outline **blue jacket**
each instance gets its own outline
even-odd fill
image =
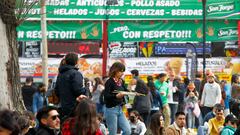
[[[64,115],[69,115],[74,109],[77,103],[76,98],[80,95],[85,95],[86,90],[85,89],[83,83],[83,78],[82,74],[77,70],[79,69],[75,67],[70,65],[64,65],[59,68],[59,73],[57,79],[55,90],[56,90],[56,95],[60,98],[60,102],[62,109],[63,116]]]
[[[159,107],[159,109],[162,109],[163,105],[162,106],[162,101],[160,95],[160,93],[155,90],[156,91],[152,91],[151,94],[151,98],[152,96],[151,100],[152,98],[151,103],[151,108],[153,109],[157,107]]]
[[[33,113],[37,113],[39,109],[41,109],[44,105],[47,106],[48,104],[48,99],[47,99],[45,94],[44,93],[36,92],[35,93],[33,96],[33,103],[32,107],[33,109]]]

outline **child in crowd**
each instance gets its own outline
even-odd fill
[[[198,117],[200,113],[200,110],[198,104],[198,96],[199,96],[197,91],[196,91],[194,83],[190,82],[192,83],[189,83],[187,87],[187,91],[185,97],[185,102],[186,106],[185,107],[185,114],[187,114],[187,124],[188,128],[195,128],[195,119],[196,115]]]
[[[103,135],[107,135],[108,133],[107,129],[103,122],[103,117],[99,112],[97,115],[97,122],[99,126],[99,128],[101,131]]]

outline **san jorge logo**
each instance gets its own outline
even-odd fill
[[[238,32],[237,28],[223,28],[224,29],[220,29],[218,32],[218,37],[220,38],[231,37],[235,37],[236,36],[237,38]]]
[[[209,4],[207,9],[207,13],[210,14],[224,13],[233,11],[235,8],[235,7],[234,3],[227,3],[223,4],[216,3],[212,4]]]

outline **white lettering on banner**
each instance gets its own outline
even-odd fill
[[[95,15],[119,15],[120,14],[120,10],[118,9],[107,9],[109,10],[101,9],[97,9],[97,12],[96,10]],[[106,13],[106,11],[107,11],[107,12]]]
[[[139,15],[139,16],[143,15],[156,16],[163,16],[164,14],[164,10],[162,9],[158,10],[150,9],[128,9],[127,11],[127,15],[131,16],[131,15],[135,16],[133,15]]]
[[[136,52],[136,48],[113,48],[111,52],[112,53],[117,53],[115,54],[122,53],[135,53]]]
[[[77,3],[78,6],[105,6],[106,5],[106,1],[104,0],[78,0]]]
[[[176,1],[170,0],[157,0],[156,2],[156,6],[160,6],[165,7],[163,6],[168,7],[174,7],[172,6],[179,7],[180,5],[180,0],[174,0]]]
[[[55,6],[68,6],[69,4],[69,0],[46,0],[46,5]]]
[[[229,36],[227,37],[234,36],[238,35],[238,33],[237,29],[233,29],[230,28],[226,29],[220,29],[218,33],[219,38],[220,37],[222,37]]]
[[[115,29],[111,32],[109,33],[111,34],[116,32],[127,31],[129,30],[128,26],[123,26],[119,27],[113,28]]]
[[[23,10],[22,13],[28,13],[29,15],[33,15],[40,14],[40,8],[35,9],[35,8],[30,9],[24,8],[22,9],[17,9],[16,12],[21,12],[18,10]],[[29,11],[28,12],[28,10],[29,10]]]
[[[124,31],[123,34],[123,38],[131,38],[129,39],[136,38],[140,38],[141,36],[141,32],[139,31]]]
[[[88,13],[88,9],[69,9],[62,8],[58,9],[54,9],[53,14],[58,15],[87,15]]]
[[[109,6],[107,4],[107,0],[78,0],[76,4],[78,6]],[[116,5],[113,6],[123,6],[124,5],[124,1],[122,0],[118,0],[118,4]]]
[[[18,38],[24,38],[24,31],[18,31],[17,34]]]
[[[193,15],[198,16],[202,16],[202,9],[193,9],[195,10],[189,9],[185,9],[187,10],[181,9],[173,9],[172,11],[171,9],[171,14],[174,16],[192,16]]]
[[[49,31],[48,30],[47,35],[50,39],[56,38],[57,39],[75,39],[76,37],[76,31]],[[38,38],[42,38],[41,31],[27,31],[26,34],[26,38],[31,38],[35,39]]]
[[[27,39],[28,38],[32,38],[36,39],[37,38],[41,38],[42,36],[41,37],[41,32],[39,31],[27,31],[26,34]]]
[[[219,11],[219,12],[224,10],[227,11],[234,10],[234,4],[230,4],[232,5],[220,5],[212,6],[212,5],[208,7],[207,13],[208,11],[209,13],[212,12]]]
[[[131,2],[131,6],[142,6],[140,7],[149,6],[154,6],[154,1],[152,0],[132,0]]]
[[[190,30],[172,31],[174,30],[170,31],[170,30],[168,31],[143,31],[143,38],[191,38],[191,32]]]

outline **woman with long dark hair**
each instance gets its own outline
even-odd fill
[[[151,117],[150,124],[150,128],[152,133],[150,134],[155,135],[165,135],[164,121],[163,116],[160,112],[156,112],[158,113],[154,113]]]
[[[125,66],[121,63],[119,62],[115,62],[111,67],[109,72],[109,76],[110,78],[106,81],[105,85],[104,98],[106,107],[105,114],[106,123],[109,131],[109,135],[116,135],[117,133],[117,129],[118,127],[122,130],[123,134],[124,135],[130,135],[131,133],[131,131],[129,123],[126,118],[122,110],[122,104],[123,106],[126,102],[125,103],[126,95],[121,91],[127,91],[127,89],[124,84],[124,81],[120,78],[122,77],[125,70]]]
[[[97,117],[96,106],[94,102],[88,99],[82,99],[78,104],[76,108],[74,117],[72,118],[67,119],[63,124],[62,131],[62,135],[102,135],[97,122]]]

